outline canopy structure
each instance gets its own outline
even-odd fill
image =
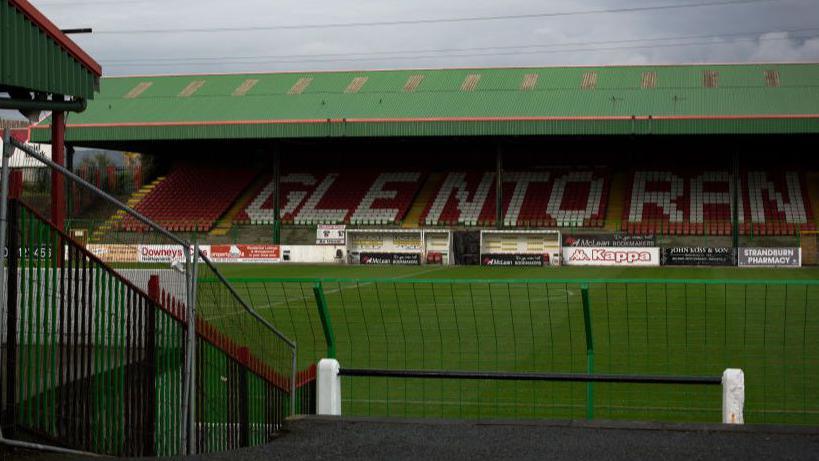
[[[48,138],[52,145],[53,159],[57,164],[65,165],[64,127],[65,111],[81,112],[86,108],[87,100],[92,99],[99,88],[99,82],[102,72],[101,66],[71,40],[55,25],[26,0],[0,0],[0,93],[5,93],[8,97],[0,97],[0,109],[11,109],[20,111],[29,118],[36,118],[41,111],[52,111]],[[52,188],[51,221],[61,229],[64,224],[66,203],[63,176],[52,170]]]
[[[79,99],[92,99],[99,88],[99,81],[102,71],[100,65],[95,61],[26,0],[0,0],[0,63],[0,87],[6,90],[10,88],[36,93],[69,96]]]
[[[819,133],[819,64],[758,64],[754,65],[702,65],[392,70],[386,71],[273,73],[255,74],[148,76],[106,78],[101,81],[101,93],[83,114],[71,118],[66,140],[76,144],[104,142],[127,146],[130,141],[362,137],[567,135]],[[47,140],[49,121],[33,130],[34,141]]]

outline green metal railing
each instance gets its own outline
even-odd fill
[[[8,267],[5,341],[3,422],[5,435],[23,431],[36,438],[52,441],[69,448],[114,455],[174,454],[179,452],[179,390],[182,376],[184,323],[171,315],[160,303],[57,230],[34,211],[17,201],[10,201]]]
[[[194,360],[193,412],[185,412],[183,396],[189,312],[184,291],[176,284],[181,274],[171,269],[124,269],[116,271],[60,231],[33,210],[17,200],[9,200],[8,303],[0,307],[2,353],[0,419],[6,436],[24,433],[29,438],[76,450],[118,456],[175,456],[183,452],[182,436],[187,414],[192,422],[189,439],[198,452],[220,451],[271,441],[295,406],[303,413],[314,413],[315,367],[294,376],[294,345],[254,316],[223,281],[198,285],[197,315]],[[216,276],[209,261],[202,264],[205,277]]]
[[[254,303],[259,313],[298,341],[300,369],[324,357],[336,355],[343,368],[368,369],[629,374],[680,376],[719,376],[725,368],[743,368],[747,382],[746,421],[755,423],[819,424],[819,281],[667,280],[536,280],[292,279],[247,278],[231,280],[239,292]],[[486,418],[589,418],[719,422],[721,393],[712,387],[598,383],[534,383],[354,377],[343,379],[343,414]]]

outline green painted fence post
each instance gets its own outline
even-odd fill
[[[588,289],[589,289],[588,283],[585,282],[581,284],[581,293],[584,318],[585,336],[587,351],[587,374],[594,374],[594,348],[591,321],[590,302]],[[594,383],[588,381],[587,386],[587,419],[591,420],[594,419]]]
[[[315,282],[313,289],[321,322],[327,346],[327,358],[336,358],[336,347],[334,333],[323,289],[321,282]]]

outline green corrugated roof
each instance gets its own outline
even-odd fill
[[[0,0],[0,86],[7,86],[23,88],[28,90],[91,99],[98,86],[101,67],[26,0]]]
[[[768,64],[764,65],[715,65],[418,70],[122,77],[101,79],[101,92],[84,113],[73,115],[68,122],[67,141],[96,141],[353,136],[423,136],[593,134],[782,133],[819,132],[819,64]],[[355,93],[344,93],[355,77],[367,77],[366,83]],[[233,93],[248,79],[259,80],[246,94],[236,97]],[[472,74],[481,76],[473,91],[461,90],[465,79]],[[410,76],[423,75],[423,79],[413,92],[403,90]],[[520,89],[526,74],[537,74],[537,80],[532,90]],[[301,78],[313,79],[300,94],[288,94]],[[180,96],[181,91],[198,80],[205,83],[190,96]],[[33,130],[34,139],[45,140],[49,135],[43,130]],[[715,88],[705,87],[706,75],[715,76]]]

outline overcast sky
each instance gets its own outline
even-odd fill
[[[548,0],[360,0],[352,1],[334,0],[32,0],[33,4],[61,28],[92,27],[95,33],[72,37],[102,65],[105,75],[296,70],[371,69],[415,67],[462,67],[723,62],[819,61],[819,0]],[[526,18],[346,26],[350,23],[364,23],[508,16],[537,15]],[[751,2],[695,7],[616,12],[612,10],[722,2],[745,1]],[[331,24],[336,27],[292,27]],[[157,32],[181,29],[189,31],[173,33]],[[576,14],[593,10],[606,12]]]

